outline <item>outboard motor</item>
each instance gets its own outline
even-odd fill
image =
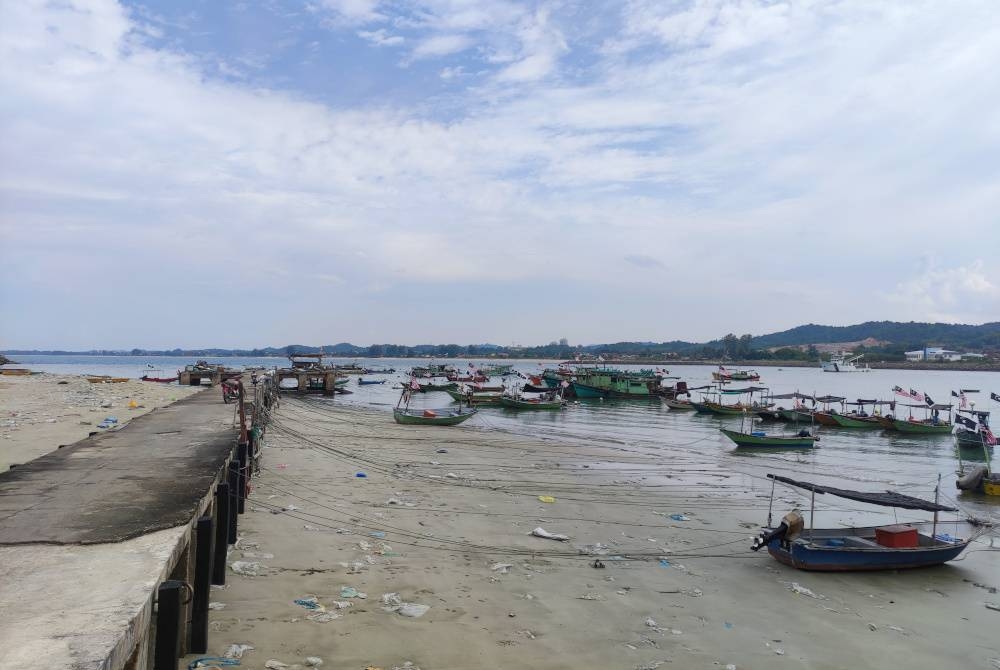
[[[758,551],[769,544],[772,540],[777,539],[782,540],[784,544],[798,537],[804,526],[804,521],[801,515],[796,509],[784,516],[781,522],[777,528],[769,531],[765,530],[755,537],[751,549],[754,551]]]

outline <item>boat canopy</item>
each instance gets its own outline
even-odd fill
[[[851,405],[868,405],[883,406],[892,405],[896,404],[895,401],[859,399],[854,402],[845,403]]]
[[[730,389],[722,390],[721,393],[733,395],[738,394],[752,393],[757,392],[767,391],[769,389],[766,387],[751,386],[746,388],[738,389]]]
[[[774,480],[821,494],[828,493],[835,496],[856,501],[877,505],[927,511],[943,511],[950,512],[957,511],[957,508],[942,505],[892,491],[878,492],[862,492],[842,489],[800,481],[768,473],[767,477]]]
[[[917,403],[896,403],[904,407],[921,408],[932,410],[937,410],[939,411],[946,410],[950,411],[954,406],[950,404],[934,404],[930,405]]]
[[[961,413],[965,413],[976,416],[982,418],[988,418],[990,415],[990,411],[986,411],[969,409],[958,409],[957,411]]]
[[[847,399],[845,397],[833,396],[829,395],[827,396],[817,397],[813,399],[817,402],[826,403],[843,402]]]
[[[793,392],[795,393],[790,393],[770,396],[771,399],[812,399],[812,395],[804,394],[797,392]]]

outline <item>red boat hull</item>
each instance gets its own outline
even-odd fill
[[[172,383],[177,381],[179,377],[163,378],[152,377],[146,376],[142,376],[140,379],[143,381],[151,382],[166,383]]]

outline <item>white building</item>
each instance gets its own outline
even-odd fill
[[[962,354],[958,352],[944,349],[939,347],[927,347],[920,350],[905,352],[906,359],[909,361],[960,361],[962,358]]]

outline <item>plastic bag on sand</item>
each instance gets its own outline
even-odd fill
[[[509,569],[513,567],[513,564],[501,563],[496,563],[491,566],[491,570],[495,572],[499,572],[501,574],[509,574]]]
[[[367,594],[359,591],[353,587],[345,586],[341,588],[340,596],[344,598],[358,598],[363,599],[367,598]]]
[[[404,602],[398,593],[393,592],[384,594],[381,598],[381,602],[385,611],[390,612],[395,612],[403,616],[414,618],[422,617],[430,608],[428,605]]]
[[[290,666],[277,660],[271,659],[266,662],[264,666],[267,670],[284,670]]]
[[[531,531],[530,535],[537,537],[561,541],[569,541],[569,536],[563,534],[551,533],[540,527],[538,527]]]
[[[235,561],[230,565],[234,573],[246,576],[258,576],[262,567],[262,566],[259,562],[243,561]]]
[[[309,620],[318,623],[326,623],[341,618],[342,615],[334,612],[322,611],[314,612],[305,617]]]
[[[224,654],[224,658],[237,659],[241,659],[245,652],[253,650],[254,646],[243,644],[233,644],[228,648]]]
[[[317,667],[322,666],[323,662],[322,658],[314,656],[310,656],[305,658],[304,664],[308,667]]]

